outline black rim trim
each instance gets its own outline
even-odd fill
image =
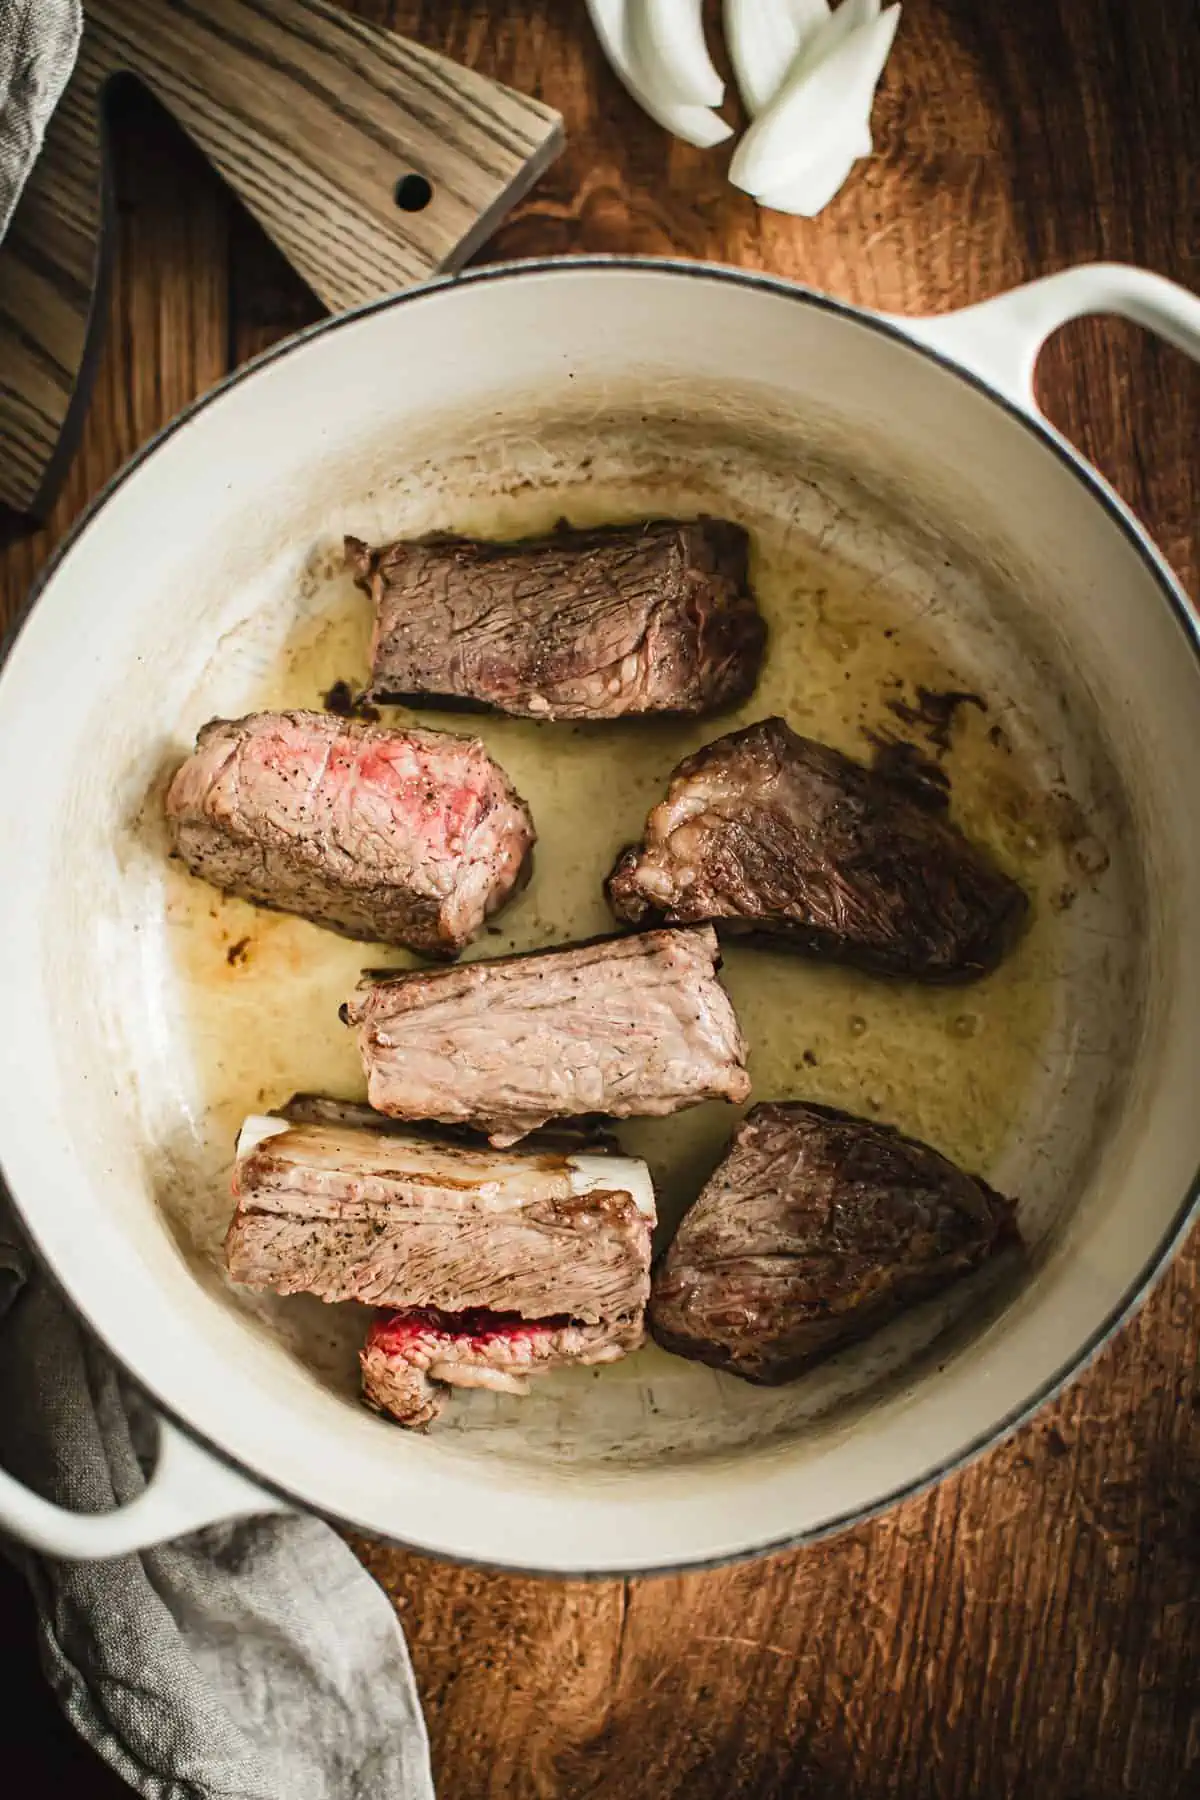
[[[498,264],[433,281],[312,324],[235,369],[158,431],[109,479],[66,532],[33,583],[27,600],[0,646],[0,674],[41,595],[102,508],[156,450],[234,386],[313,339],[373,315],[423,300],[443,287],[481,284],[568,271],[665,272],[695,280],[755,289],[847,319],[955,376],[1005,413],[1081,481],[1136,553],[1182,630],[1200,666],[1200,621],[1147,535],[1126,512],[1090,464],[1041,419],[1014,404],[979,377],[929,345],[912,338],[886,318],[774,276],[711,264],[641,257],[575,256]],[[147,1394],[163,1418],[228,1467],[294,1507],[409,1552],[461,1565],[547,1579],[614,1580],[685,1574],[729,1566],[813,1544],[878,1517],[907,1500],[917,1498],[1003,1442],[1084,1371],[1143,1302],[1175,1256],[1200,1211],[1200,1167],[1169,1227],[1125,1294],[1075,1355],[1023,1402],[956,1453],[875,1502],[851,1510],[814,1527],[734,1552],[669,1564],[601,1570],[536,1567],[464,1557],[403,1539],[343,1516],[327,1514],[219,1446],[185,1420],[112,1350],[46,1257],[27,1215],[7,1181],[5,1186],[43,1269],[132,1381]]]

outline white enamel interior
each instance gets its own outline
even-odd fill
[[[1179,1223],[1200,1159],[1195,1083],[1200,995],[1200,848],[1191,775],[1200,738],[1200,684],[1193,644],[1167,597],[1169,582],[1118,514],[1047,439],[947,368],[867,320],[770,284],[690,268],[562,265],[436,287],[311,337],[199,408],[115,489],[62,557],[0,676],[0,984],[11,1024],[0,1048],[0,1165],[48,1261],[98,1332],[171,1413],[247,1469],[314,1508],[440,1553],[531,1569],[598,1572],[696,1563],[784,1541],[881,1505],[984,1443],[1076,1364],[1152,1269]],[[649,442],[682,443],[692,423],[707,448],[753,458],[758,437],[868,538],[908,511],[951,570],[982,570],[962,614],[1010,688],[1026,670],[1031,706],[1088,818],[1102,817],[1112,870],[1072,924],[1043,1089],[992,1175],[1022,1195],[1033,1248],[1028,1267],[932,1318],[950,1333],[930,1354],[928,1319],[852,1356],[820,1388],[767,1395],[660,1355],[636,1381],[611,1370],[522,1403],[471,1395],[473,1428],[406,1436],[358,1408],[333,1373],[326,1378],[269,1311],[249,1310],[193,1261],[161,1202],[174,1184],[210,1179],[223,1205],[221,1151],[206,1140],[195,1055],[172,1002],[162,926],[161,847],[146,830],[146,799],[218,697],[249,693],[262,640],[241,630],[264,566],[298,573],[332,521],[376,507],[382,520],[396,472],[460,464],[473,439],[495,479],[550,480],[540,415],[603,449],[607,421],[639,413]]]

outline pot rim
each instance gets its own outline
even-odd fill
[[[227,391],[317,337],[367,317],[417,301],[444,288],[584,272],[653,273],[758,290],[852,320],[950,373],[994,404],[1055,455],[1082,484],[1126,538],[1180,624],[1200,672],[1200,619],[1177,577],[1138,518],[1083,455],[1042,416],[1007,397],[984,378],[926,340],[909,334],[899,319],[771,274],[703,261],[628,255],[581,254],[504,261],[431,280],[313,322],[232,370],[149,437],[91,498],[54,547],[0,644],[1,672],[40,598],[107,502],[160,446]],[[183,1417],[109,1346],[62,1273],[47,1259],[27,1208],[5,1179],[0,1146],[0,1179],[41,1267],[125,1375],[150,1400],[158,1413],[222,1464],[247,1476],[267,1493],[299,1508],[418,1555],[456,1564],[548,1579],[606,1580],[675,1575],[725,1567],[815,1543],[876,1518],[905,1501],[919,1497],[1005,1441],[1088,1366],[1135,1313],[1172,1262],[1200,1214],[1200,1166],[1196,1170],[1168,1228],[1106,1319],[1062,1366],[1000,1420],[928,1470],[876,1500],[813,1527],[718,1556],[623,1568],[552,1568],[488,1561],[429,1548],[342,1515],[329,1514],[221,1447]]]

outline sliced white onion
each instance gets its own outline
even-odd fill
[[[829,0],[724,0],[724,27],[726,40],[739,91],[751,118],[766,108],[777,93],[800,53],[808,48],[817,32],[827,25],[830,17]]]
[[[863,137],[861,125],[853,126],[839,141],[819,146],[804,171],[789,178],[787,186],[777,192],[769,191],[758,196],[759,204],[765,208],[803,217],[814,217],[832,200],[847,180],[856,161],[872,152],[870,133]]]
[[[636,0],[630,16],[631,46],[634,73],[646,90],[662,100],[677,104],[719,107],[724,97],[724,84],[709,54],[702,21],[702,0]]]
[[[630,27],[631,11],[638,0],[587,0],[588,10],[602,48],[615,73],[630,94],[655,122],[674,135],[701,148],[710,148],[731,136],[732,127],[708,106],[679,104],[645,87],[635,64]]]
[[[864,15],[878,0],[843,0],[816,41],[798,62],[774,100],[751,125],[734,155],[729,178],[759,199],[770,194],[782,200],[795,178],[803,184],[815,158],[833,157],[838,143],[848,150],[850,126],[860,133],[869,120],[874,94],[893,42],[901,8],[895,4],[873,18]]]
[[[739,85],[752,117],[763,111],[785,86],[793,86],[804,72],[810,72],[853,32],[880,17],[881,0],[844,0],[832,14],[826,0],[726,0],[726,32]],[[808,134],[806,155],[784,187],[761,192],[757,197],[766,208],[811,217],[827,205],[848,177],[856,160],[872,153],[868,114],[857,121],[848,116],[821,138]]]

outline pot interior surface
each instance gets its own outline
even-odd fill
[[[969,693],[942,761],[959,821],[1021,879],[1034,899],[1033,927],[996,974],[968,987],[924,988],[730,943],[722,972],[750,1045],[755,1099],[809,1098],[898,1124],[1020,1197],[1022,1224],[1033,1258],[1079,1191],[1117,1074],[1111,1048],[1136,1002],[1136,887],[1119,851],[1125,834],[1085,734],[1065,737],[1059,671],[1022,651],[985,574],[922,536],[878,501],[797,467],[793,444],[723,439],[716,420],[704,429],[610,415],[601,434],[591,422],[512,420],[490,452],[449,447],[348,509],[305,517],[286,553],[237,598],[199,682],[177,696],[177,734],[126,846],[129,918],[142,942],[142,1006],[173,1053],[155,1068],[160,1091],[146,1174],[189,1266],[211,1290],[353,1405],[368,1309],[238,1290],[223,1275],[231,1148],[242,1119],[303,1091],[366,1099],[357,1047],[337,1014],[364,967],[420,965],[415,955],[366,946],[219,894],[168,859],[161,789],[205,720],[270,707],[318,708],[336,681],[366,686],[371,605],[344,570],[343,532],[378,541],[440,529],[503,538],[605,520],[708,512],[734,517],[754,534],[753,580],[769,625],[770,651],[759,689],[737,713],[717,721],[623,721],[585,727],[384,708],[384,720],[478,733],[530,803],[539,834],[533,880],[469,951],[472,957],[577,940],[615,927],[600,885],[684,755],[729,729],[778,712],[797,729],[867,759],[878,741],[903,736],[938,754],[894,709],[917,706],[919,689]],[[483,1454],[587,1462],[711,1454],[806,1425],[907,1366],[955,1320],[980,1321],[983,1290],[1018,1278],[1016,1264],[964,1285],[802,1381],[767,1391],[650,1347],[615,1367],[552,1373],[526,1399],[480,1391],[455,1394],[436,1428]],[[715,1101],[670,1119],[621,1122],[621,1146],[651,1162],[666,1236],[720,1158],[740,1110]],[[1102,1073],[1074,1053],[1084,1022],[1108,1051]]]
[[[1174,1091],[1180,1001],[1194,979],[1172,909],[1196,891],[1153,784],[1155,722],[1122,682],[1101,617],[1083,617],[1095,566],[1123,588],[1095,605],[1145,609],[1145,638],[1165,666],[1181,636],[1148,570],[1071,470],[983,395],[869,326],[774,294],[642,272],[640,316],[613,271],[591,271],[576,312],[557,307],[540,344],[521,280],[443,291],[311,341],[193,418],[118,493],[65,559],[14,656],[4,703],[60,645],[74,754],[45,778],[43,911],[23,918],[53,1042],[45,1047],[44,1119],[86,1172],[86,1203],[22,1179],[13,1117],[0,1142],[20,1202],[72,1292],[150,1386],[216,1442],[317,1505],[436,1549],[538,1567],[645,1566],[735,1552],[875,1504],[966,1450],[1060,1373],[1134,1283],[1177,1215],[1198,1146],[1181,1110],[1154,1158],[1138,1142],[1147,1088]],[[204,721],[269,706],[318,707],[334,682],[365,682],[371,608],[343,568],[342,533],[374,541],[436,529],[510,537],[571,523],[710,512],[745,523],[771,644],[758,692],[721,720],[569,726],[384,708],[384,718],[480,735],[531,805],[539,833],[533,881],[471,950],[473,957],[567,941],[611,928],[600,884],[684,753],[738,725],[779,712],[797,729],[867,760],[882,737],[908,738],[939,761],[950,781],[952,816],[1025,884],[1034,902],[1031,929],[996,974],[966,987],[928,989],[734,944],[722,972],[750,1043],[754,1099],[813,1098],[902,1126],[1018,1198],[1026,1248],[791,1386],[762,1390],[648,1347],[618,1366],[544,1377],[528,1398],[459,1392],[427,1439],[411,1438],[358,1406],[356,1361],[368,1311],[236,1289],[221,1268],[233,1141],[240,1121],[302,1090],[362,1097],[362,1070],[337,1010],[363,967],[414,961],[221,896],[168,859],[161,795]],[[653,1166],[664,1240],[722,1153],[737,1113],[713,1103],[671,1120],[621,1123],[621,1145]],[[1095,546],[1062,545],[1003,470],[1042,459],[1045,505],[1077,495]],[[771,346],[730,357],[716,316],[728,303],[790,335],[786,380],[771,374]],[[963,693],[946,750],[930,744],[910,715],[921,689]],[[112,1293],[97,1299],[103,1260],[141,1318],[122,1331]],[[1167,703],[1195,730],[1195,688],[1176,670]],[[495,1523],[472,1518],[469,1495],[483,1483],[497,1491]],[[63,1246],[91,1232],[93,1267],[64,1268]],[[956,431],[979,445],[976,471],[958,453]],[[501,344],[520,367],[506,379],[493,355]],[[926,395],[927,425],[898,389]],[[530,1502],[523,1528],[500,1496]],[[672,304],[692,322],[672,335]]]

